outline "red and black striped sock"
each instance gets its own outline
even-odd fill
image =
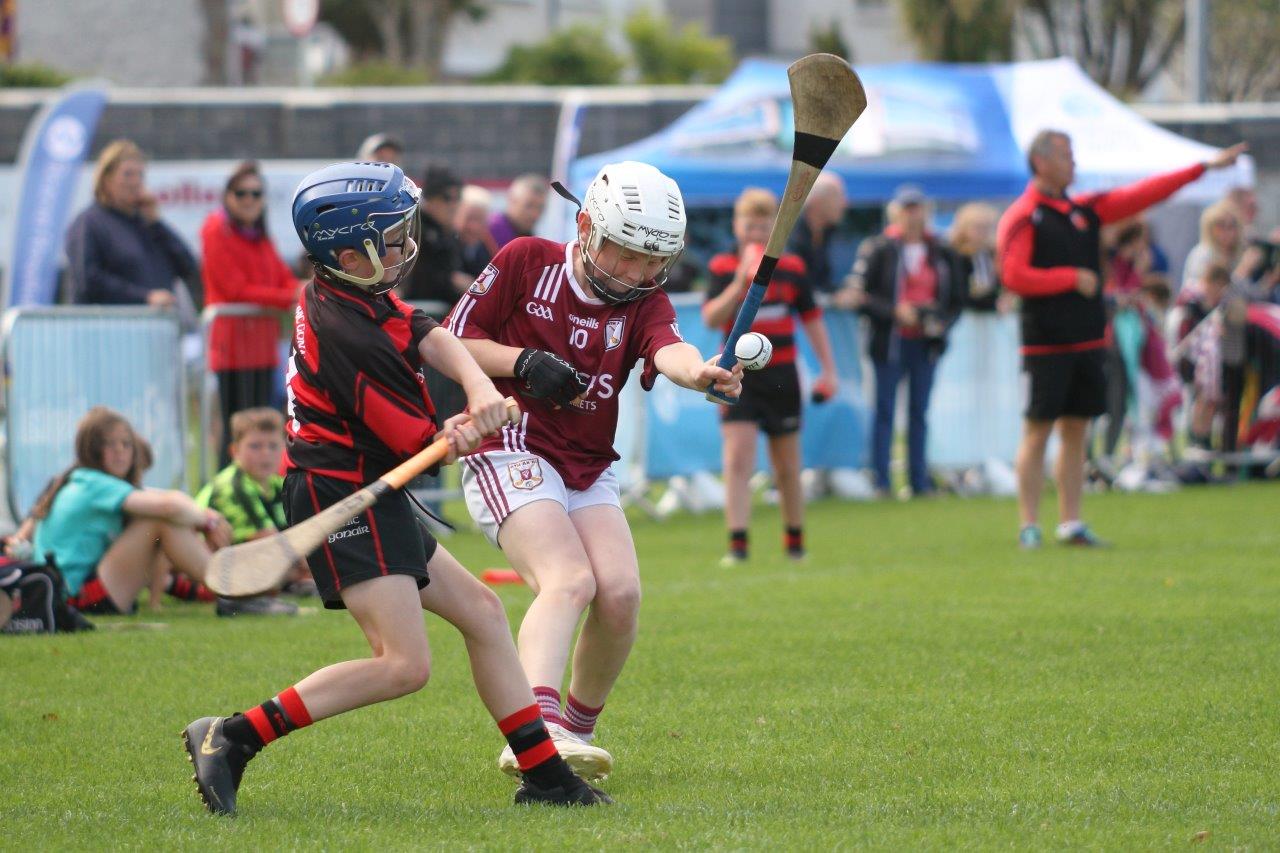
[[[558,691],[550,687],[544,686],[535,686],[532,691],[542,717],[547,722],[564,726],[564,721],[561,709],[561,697]]]
[[[733,556],[746,559],[748,553],[748,534],[746,529],[738,529],[729,531],[729,544],[730,552]]]
[[[573,773],[561,757],[549,735],[538,705],[532,704],[499,721],[498,726],[514,752],[521,773],[541,788],[549,788],[564,784]]]
[[[191,601],[212,602],[216,600],[216,595],[203,584],[192,580],[178,573],[171,573],[165,589],[165,593],[180,600]]]
[[[257,749],[297,729],[310,725],[312,721],[311,717],[295,688],[290,687],[275,697],[241,714],[229,718],[223,725],[223,733],[229,740]]]
[[[800,556],[805,553],[803,527],[787,527],[785,530],[785,547],[788,554],[794,556]]]
[[[597,719],[603,708],[603,705],[593,708],[582,703],[570,692],[567,697],[565,708],[564,721],[564,727],[575,734],[588,735],[593,734]]]

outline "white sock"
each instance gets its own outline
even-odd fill
[[[1056,529],[1058,538],[1065,538],[1074,534],[1083,527],[1083,523],[1079,520],[1061,522]]]

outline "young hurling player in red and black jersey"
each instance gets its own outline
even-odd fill
[[[800,479],[801,459],[799,436],[802,405],[795,344],[795,318],[797,314],[818,359],[822,371],[814,386],[816,399],[828,398],[836,391],[836,373],[821,309],[816,305],[803,261],[797,255],[782,255],[751,329],[768,337],[774,350],[767,366],[744,376],[742,395],[737,405],[722,407],[723,469],[726,491],[726,520],[729,532],[729,550],[721,562],[728,567],[747,559],[750,510],[750,477],[755,470],[758,432],[767,435],[769,455],[781,500],[786,554],[795,561],[804,558],[803,524],[804,502]],[[766,189],[748,188],[734,203],[733,229],[738,251],[714,256],[709,263],[711,281],[702,310],[704,322],[728,335],[758,266],[777,211],[777,197]]]
[[[471,413],[450,418],[441,428],[450,445],[448,462],[471,450],[507,419],[505,400],[455,337],[389,292],[409,273],[417,254],[418,188],[393,164],[350,163],[327,167],[305,178],[294,199],[294,223],[317,272],[304,290],[297,311],[289,378],[288,472],[284,489],[288,522],[293,525],[348,497],[420,449],[437,433],[422,371],[429,366],[462,385]],[[232,814],[244,765],[267,744],[314,721],[416,691],[427,682],[431,659],[421,611],[430,610],[458,628],[466,642],[477,691],[513,750],[525,781],[515,800],[590,805],[610,799],[582,781],[557,754],[519,663],[502,603],[430,536],[404,493],[397,490],[352,519],[307,560],[326,606],[349,610],[365,634],[374,656],[327,666],[243,714],[198,719],[183,732],[199,792],[211,811]]]
[[[670,300],[660,287],[684,246],[685,214],[679,190],[673,181],[646,164],[627,162],[606,166],[592,182],[577,221],[578,240],[565,244],[521,237],[504,246],[445,321],[503,392],[520,398],[523,420],[488,439],[463,467],[463,488],[472,515],[536,593],[519,632],[521,659],[560,752],[579,771],[595,779],[610,773],[613,757],[591,742],[599,715],[635,641],[640,594],[639,571],[631,534],[620,506],[618,483],[610,469],[618,412],[618,395],[636,361],[643,362],[642,385],[649,389],[660,373],[679,385],[701,392],[711,384],[732,397],[739,393],[741,368],[722,370],[681,339]],[[507,773],[517,771],[517,756],[507,749],[498,762]],[[563,709],[560,691],[572,648],[573,666]],[[583,611],[590,607],[575,646],[574,639]]]

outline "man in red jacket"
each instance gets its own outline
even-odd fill
[[[1003,282],[1022,297],[1021,319],[1023,368],[1029,392],[1023,436],[1016,460],[1021,524],[1019,543],[1024,549],[1038,548],[1042,542],[1038,514],[1047,439],[1057,423],[1061,445],[1055,473],[1059,492],[1059,542],[1093,547],[1102,543],[1079,518],[1088,422],[1105,411],[1104,351],[1107,320],[1101,290],[1101,226],[1133,215],[1173,194],[1211,169],[1230,167],[1247,147],[1242,143],[1218,152],[1211,160],[1105,192],[1069,197],[1065,191],[1076,175],[1070,138],[1063,131],[1043,130],[1034,137],[1027,156],[1033,177],[1024,193],[1005,211],[998,226],[998,251]]]

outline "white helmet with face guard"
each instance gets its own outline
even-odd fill
[[[591,220],[587,239],[579,244],[586,275],[595,293],[606,302],[617,304],[640,298],[663,286],[685,246],[686,216],[682,197],[677,183],[652,166],[634,160],[604,166],[587,189],[583,210]],[[601,250],[606,240],[617,245],[622,251],[612,263],[601,264]],[[630,268],[645,270],[645,277],[638,281],[632,276],[619,276],[624,259]]]

